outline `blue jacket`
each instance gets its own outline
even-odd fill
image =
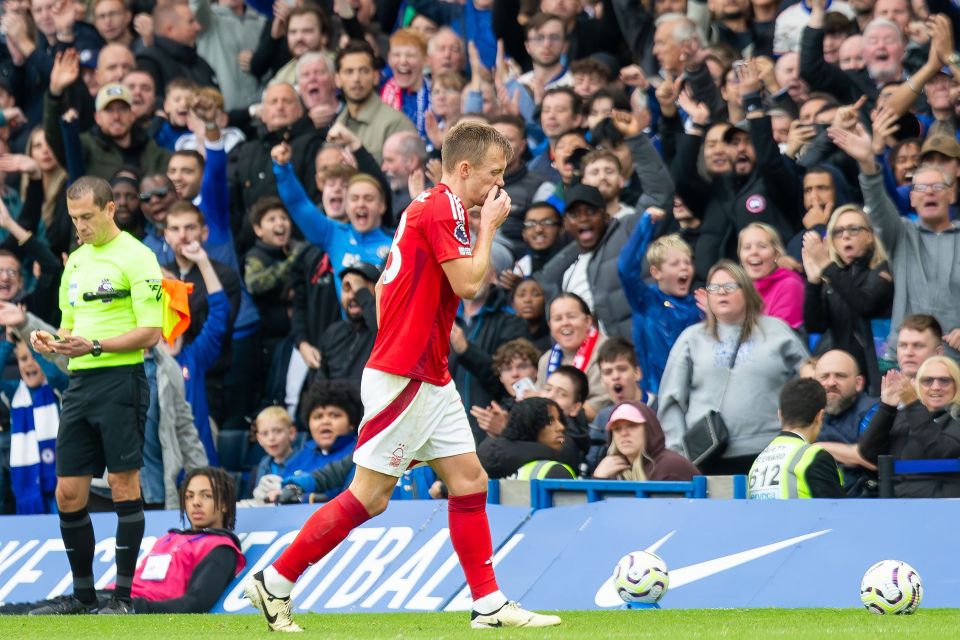
[[[206,142],[206,160],[200,193],[193,203],[203,212],[209,234],[204,246],[210,258],[228,265],[238,274],[241,284],[241,300],[232,335],[236,339],[250,335],[258,328],[260,319],[256,307],[243,282],[243,276],[236,254],[230,223],[229,192],[227,178],[227,157],[224,146],[224,140],[221,138],[215,142]]]
[[[642,263],[654,230],[649,214],[645,213],[619,255],[618,272],[632,311],[633,339],[639,365],[643,373],[641,384],[643,390],[654,394],[658,393],[660,381],[671,349],[679,336],[686,328],[701,321],[701,314],[692,295],[680,298],[665,294],[654,284],[647,285],[641,277]]]
[[[352,455],[357,437],[354,431],[336,438],[329,452],[325,453],[317,448],[316,442],[309,437],[302,448],[287,460],[285,464],[285,471],[288,476],[296,474],[309,474],[314,471],[325,467],[333,462]]]
[[[293,220],[302,232],[306,239],[328,253],[336,275],[335,282],[339,299],[341,282],[339,275],[343,269],[359,262],[365,262],[382,267],[389,252],[393,236],[381,228],[377,228],[365,233],[359,233],[348,223],[329,219],[310,199],[294,173],[291,164],[281,165],[274,163],[273,168],[276,179],[278,191]]]
[[[205,380],[207,370],[219,358],[224,337],[228,329],[227,324],[230,313],[230,305],[227,295],[222,290],[208,295],[207,299],[209,312],[200,332],[194,340],[184,346],[176,358],[183,372],[186,398],[193,410],[194,421],[201,441],[207,454],[210,465],[215,466],[219,464],[217,452],[210,426]]]

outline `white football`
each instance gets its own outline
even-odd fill
[[[625,602],[651,604],[659,602],[667,591],[669,584],[669,576],[666,563],[656,554],[645,551],[634,551],[622,557],[614,569],[612,580],[617,592]]]
[[[860,595],[863,605],[873,613],[884,615],[912,614],[919,608],[923,595],[923,587],[919,574],[907,563],[897,560],[883,560],[870,567],[865,574],[861,583]]]

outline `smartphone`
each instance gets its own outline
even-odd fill
[[[529,377],[525,377],[511,384],[517,400],[522,401],[526,393],[535,389],[535,385]]]

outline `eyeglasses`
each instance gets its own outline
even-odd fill
[[[912,186],[912,190],[919,193],[925,193],[929,192],[938,193],[947,189],[951,186],[943,182],[937,182],[930,184],[915,184]]]
[[[732,293],[740,289],[740,285],[734,282],[727,282],[729,283],[717,284],[708,284],[705,288],[708,293],[715,294],[722,292],[726,294]]]
[[[542,227],[547,228],[557,227],[560,225],[559,221],[550,219],[551,220],[540,220],[524,221],[523,225],[525,229],[533,229]]]
[[[543,44],[544,42],[548,42],[552,44],[556,44],[564,41],[566,37],[562,34],[545,34],[528,37],[528,41],[535,44]]]
[[[0,274],[9,278],[13,278],[19,276],[21,273],[20,269],[16,268],[0,268]]]
[[[164,198],[169,192],[169,188],[165,187],[161,187],[150,191],[140,193],[139,198],[142,202],[146,202],[150,201],[154,197]]]
[[[846,233],[853,237],[857,237],[860,233],[871,230],[867,227],[856,225],[852,225],[847,227],[835,227],[831,232],[833,237],[840,237]]]
[[[936,384],[941,387],[948,387],[955,383],[951,377],[944,377],[926,376],[919,379],[920,385],[926,388],[930,388]]]

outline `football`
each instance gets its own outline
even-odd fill
[[[627,603],[634,603],[653,604],[659,602],[667,591],[669,584],[669,576],[666,563],[657,555],[646,551],[634,551],[622,557],[617,564],[613,573],[613,582],[618,594]]]
[[[907,563],[896,560],[883,560],[870,567],[864,575],[861,585],[860,594],[863,605],[870,611],[877,614],[911,614],[919,608],[923,595],[923,587],[919,574]]]

